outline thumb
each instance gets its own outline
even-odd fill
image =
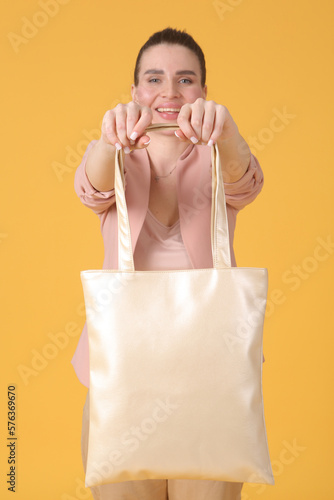
[[[142,135],[138,140],[135,146],[136,149],[142,149],[148,147],[149,143],[150,145],[151,138],[147,135]]]
[[[174,132],[177,138],[183,141],[189,141],[189,140],[179,128],[178,130],[174,130],[176,131]]]

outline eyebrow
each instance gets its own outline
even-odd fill
[[[180,70],[182,71],[178,71],[174,74],[179,75],[190,75],[197,76],[195,72],[191,70]],[[144,75],[149,74],[162,74],[166,73],[162,70],[160,69],[147,69],[149,70],[145,71]]]

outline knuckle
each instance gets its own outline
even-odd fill
[[[132,112],[130,113],[134,113],[138,112],[139,107],[138,104],[133,101],[131,101],[128,105],[128,110]]]
[[[115,111],[119,111],[123,112],[125,108],[125,105],[122,103],[118,103],[115,107],[115,109],[114,107]]]
[[[192,120],[191,123],[193,126],[197,128],[201,126],[202,123],[200,119],[196,118]]]
[[[133,113],[128,113],[127,116],[127,123],[133,125],[131,124],[135,123],[136,119],[136,115]]]
[[[212,124],[208,122],[204,122],[203,125],[203,129],[206,131],[210,131],[212,128]]]
[[[102,128],[101,129],[102,133],[106,134],[110,134],[112,130],[111,124],[107,122],[102,124]]]
[[[222,133],[223,129],[223,124],[219,123],[217,123],[215,128],[219,135]]]
[[[204,99],[200,97],[198,98],[197,98],[194,104],[200,105],[201,104],[204,102]]]
[[[108,123],[112,120],[113,114],[112,110],[108,110],[104,115],[103,119],[103,123]]]
[[[187,118],[183,115],[179,115],[178,118],[178,123],[180,123],[185,124],[183,123],[187,122]]]

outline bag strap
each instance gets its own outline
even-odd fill
[[[217,269],[230,268],[231,262],[228,223],[224,189],[218,146],[214,145],[211,149],[212,175],[212,196],[211,219],[211,241],[213,261],[213,267]],[[126,271],[135,271],[133,257],[130,227],[124,189],[124,175],[123,152],[116,149],[115,162],[115,187],[116,203],[118,222],[118,254],[119,270]],[[178,124],[153,124],[146,128],[146,132],[159,129],[179,129]]]

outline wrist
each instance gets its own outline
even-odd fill
[[[116,147],[109,142],[105,141],[103,138],[103,136],[101,136],[96,145],[96,146],[99,151],[107,156],[114,156],[116,151]]]

